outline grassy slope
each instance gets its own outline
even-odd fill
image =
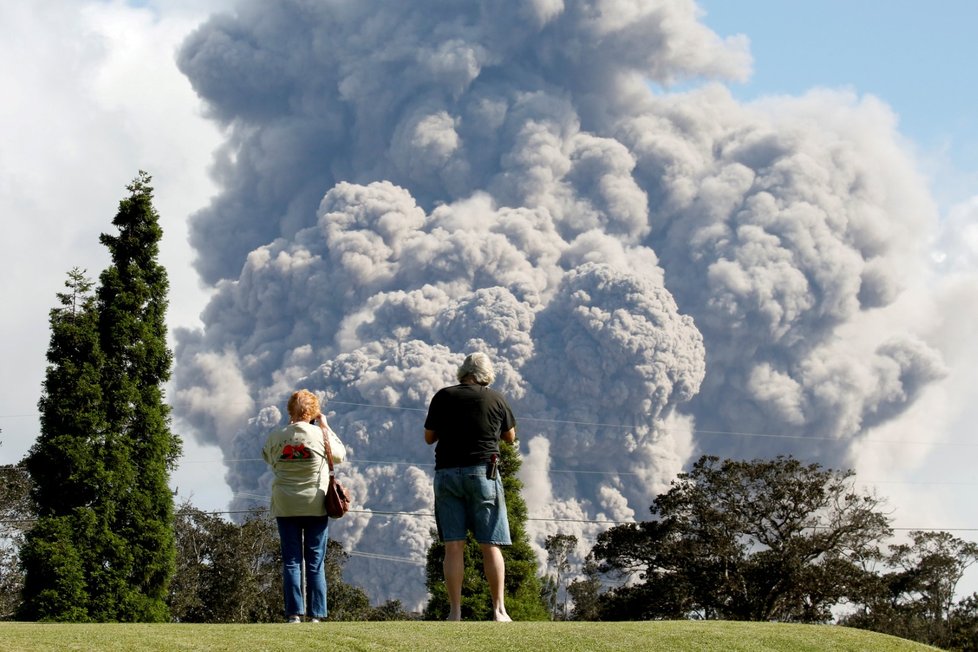
[[[292,652],[318,649],[341,650],[480,651],[556,652],[622,650],[757,652],[826,651],[920,651],[934,648],[879,634],[841,627],[712,621],[708,622],[669,622],[575,623],[449,623],[415,622],[254,625],[101,624],[88,625],[0,623],[0,647],[3,651],[34,650],[226,650],[230,651],[277,650]]]

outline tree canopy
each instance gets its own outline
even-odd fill
[[[891,533],[887,516],[880,509],[880,499],[853,491],[850,472],[829,471],[816,464],[805,465],[791,458],[779,457],[773,460],[735,461],[703,456],[673,482],[670,490],[656,498],[650,510],[657,520],[617,526],[600,535],[592,553],[603,571],[632,576],[639,581],[610,592],[604,599],[604,614],[625,618],[683,618],[695,615],[706,618],[823,622],[831,618],[830,608],[844,598],[858,599],[868,578],[867,564],[881,558],[880,541]]]

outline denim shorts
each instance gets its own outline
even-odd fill
[[[439,469],[435,471],[434,487],[435,501],[435,513],[439,539],[443,542],[466,540],[468,530],[472,531],[477,542],[483,544],[512,545],[502,483],[498,473],[494,480],[486,479],[486,464],[473,466]]]

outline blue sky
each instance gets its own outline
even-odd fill
[[[978,41],[973,34],[978,21],[978,3],[973,0],[939,0],[930,4],[916,0],[823,0],[804,2],[785,0],[700,0],[704,23],[722,36],[746,34],[754,60],[752,77],[745,83],[729,85],[735,96],[744,101],[771,94],[799,95],[814,87],[850,88],[859,94],[873,94],[889,104],[899,118],[899,130],[914,142],[933,179],[936,198],[944,208],[975,193],[978,183],[978,82],[973,63],[978,60]]]

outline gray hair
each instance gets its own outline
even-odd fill
[[[477,352],[469,354],[458,368],[456,376],[460,383],[466,376],[472,376],[479,385],[487,386],[493,383],[495,379],[495,374],[492,362],[485,353]]]

